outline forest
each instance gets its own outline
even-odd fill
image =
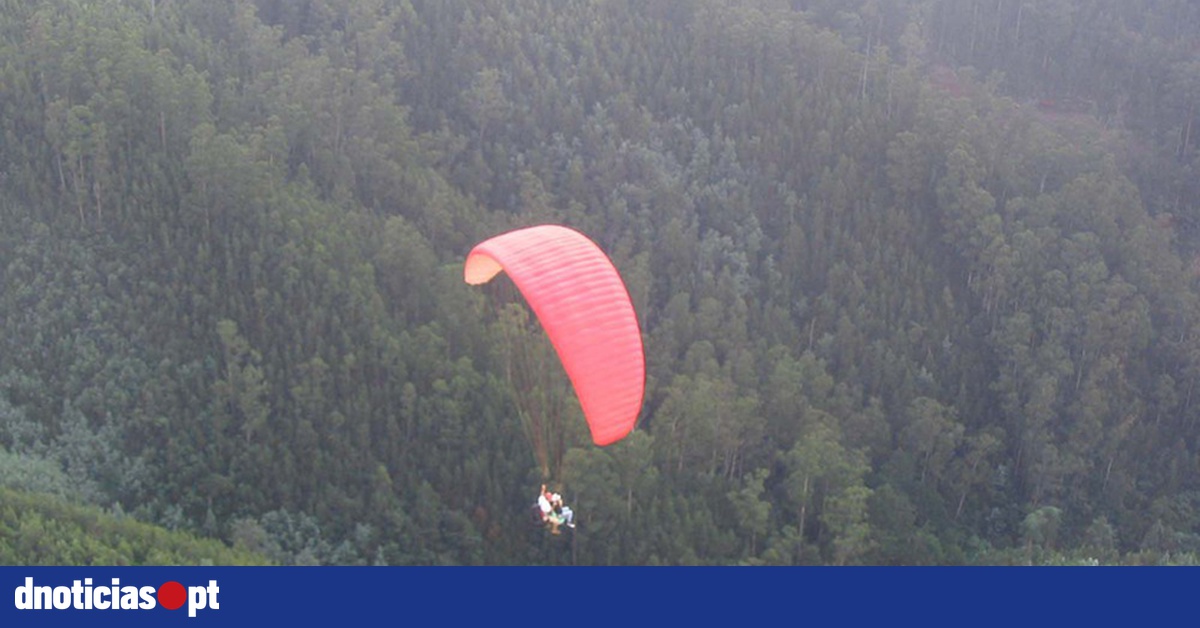
[[[21,564],[543,565],[1128,565],[1200,563],[1200,120],[1200,4],[1173,0],[0,0],[0,563]],[[566,376],[520,295],[501,279],[483,288],[463,283],[463,260],[475,243],[512,228],[557,223],[588,233],[619,269],[635,306],[646,352],[646,395],[636,430],[610,447],[592,444]],[[530,523],[539,484],[551,483],[573,506],[579,527],[557,537]],[[532,400],[562,428],[546,456],[521,420]]]

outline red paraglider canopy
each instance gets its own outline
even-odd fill
[[[577,231],[559,225],[540,225],[504,233],[478,244],[467,256],[463,279],[472,286],[486,283],[502,271],[507,273],[530,305],[553,344],[574,388],[596,445],[604,446],[621,440],[634,428],[642,406],[645,380],[644,356],[640,330],[628,291],[612,263],[596,244]]]

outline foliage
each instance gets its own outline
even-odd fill
[[[219,541],[204,539],[182,531],[169,532],[161,528],[136,521],[127,516],[102,512],[95,508],[72,505],[54,497],[15,491],[0,486],[0,564],[13,565],[261,565],[271,564],[264,556],[245,551],[231,549]]]
[[[283,564],[971,564],[1187,562],[1196,553],[1200,354],[1195,255],[1200,250],[1198,9],[1190,2],[914,0],[647,0],[643,2],[422,0],[8,2],[0,15],[0,484],[39,495],[1,494],[7,502],[50,504],[51,495],[252,550]],[[615,447],[591,448],[553,358],[540,373],[511,372],[516,351],[549,356],[515,296],[465,287],[460,264],[471,244],[505,229],[540,222],[569,223],[597,239],[626,278],[647,342],[647,399],[638,431]],[[23,542],[84,544],[67,506],[24,507],[10,517],[12,561],[155,562],[159,558],[96,546],[35,550]],[[528,507],[547,469],[581,522],[568,543],[527,525]],[[540,393],[558,442],[540,461],[536,427],[514,386]],[[205,554],[169,554],[169,561],[227,560]]]

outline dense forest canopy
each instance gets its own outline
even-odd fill
[[[15,561],[74,561],[11,549],[40,525],[65,537],[84,532],[20,510],[94,507],[294,564],[947,564],[1191,562],[1200,552],[1200,316],[1200,6],[1183,0],[204,0],[0,0],[0,483],[15,533],[0,526],[0,553]],[[507,229],[539,223],[564,223],[592,236],[622,272],[639,315],[647,357],[647,396],[637,431],[610,448],[591,445],[562,372],[511,285],[476,289],[462,283],[462,259],[474,243]],[[551,481],[575,507],[580,528],[557,538],[529,525],[529,507],[541,482]],[[565,425],[549,479],[518,416],[535,396]]]

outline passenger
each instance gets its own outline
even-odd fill
[[[565,523],[568,527],[573,529],[575,526],[573,519],[573,510],[569,507],[564,505],[561,495],[555,492],[551,497],[551,505],[554,513],[560,519],[560,523]]]

